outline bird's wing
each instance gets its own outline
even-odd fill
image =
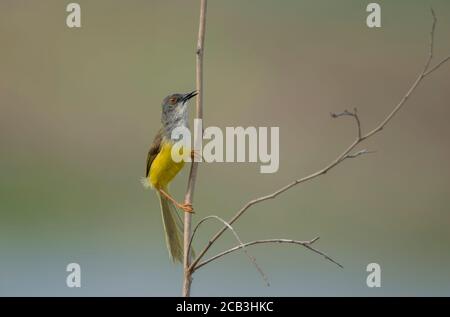
[[[163,134],[163,132],[161,128],[155,137],[151,146],[148,153],[147,158],[146,173],[146,177],[148,177],[152,163],[160,151],[160,147],[162,142]]]

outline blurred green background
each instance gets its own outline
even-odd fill
[[[182,268],[169,261],[164,241],[158,202],[154,193],[143,189],[138,179],[144,175],[147,150],[159,126],[161,98],[172,92],[187,92],[195,87],[195,50],[198,22],[199,1],[172,0],[168,1],[79,1],[82,11],[82,29],[70,29],[65,25],[67,1],[1,0],[0,5],[0,295],[123,296],[179,296],[181,288]],[[365,131],[374,127],[402,97],[422,67],[427,55],[431,20],[429,5],[434,5],[439,21],[436,33],[436,62],[450,52],[450,4],[447,0],[425,1],[376,1],[382,5],[382,29],[370,29],[365,25],[367,1],[351,0],[332,1],[214,0],[209,2],[205,58],[205,124],[217,126],[280,126],[280,168],[277,174],[259,174],[259,164],[201,164],[195,198],[195,221],[213,213],[228,220],[244,203],[322,167],[337,156],[354,138],[355,128],[350,119],[331,120],[329,113],[358,107]],[[321,236],[316,246],[344,264],[342,270],[309,251],[292,245],[255,246],[250,250],[272,283],[268,288],[243,253],[239,251],[199,270],[194,276],[193,295],[299,296],[320,295],[450,295],[450,209],[449,86],[450,68],[447,64],[421,85],[391,125],[364,146],[378,152],[344,163],[327,175],[297,187],[276,199],[253,208],[234,226],[244,240],[278,237],[304,239]],[[382,288],[370,289],[366,286],[366,264],[377,261],[382,266]],[[82,268],[82,288],[66,288],[66,264],[77,261]],[[204,226],[195,242],[198,250],[221,225],[214,223]],[[186,187],[187,168],[171,187],[174,195],[181,198]],[[227,233],[209,255],[236,244],[231,234]]]

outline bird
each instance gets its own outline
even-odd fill
[[[177,162],[172,159],[172,148],[176,141],[172,137],[172,131],[177,128],[188,128],[188,101],[199,93],[195,90],[184,94],[178,93],[170,94],[163,99],[162,104],[161,127],[155,137],[148,152],[145,177],[142,180],[143,187],[155,189],[159,198],[166,243],[170,258],[174,262],[183,262],[183,225],[177,207],[186,212],[193,213],[193,208],[191,204],[177,202],[177,200],[170,195],[168,189],[170,183],[181,170],[184,165],[184,160]],[[182,151],[190,149],[181,148]]]

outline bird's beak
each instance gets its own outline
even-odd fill
[[[195,90],[191,92],[184,95],[182,98],[183,103],[187,102],[190,99],[196,96],[199,93]]]

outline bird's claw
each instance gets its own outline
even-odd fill
[[[196,213],[193,210],[192,204],[184,203],[186,204],[180,204],[179,207],[185,212],[192,213]]]

